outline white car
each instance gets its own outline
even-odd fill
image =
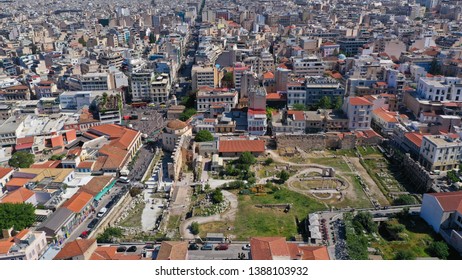
[[[250,250],[251,247],[250,244],[246,244],[242,246],[242,250]]]

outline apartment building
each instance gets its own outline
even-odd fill
[[[338,81],[328,77],[307,77],[305,81],[301,83],[297,82],[292,82],[287,84],[288,88],[287,93],[287,103],[290,108],[295,104],[303,104],[307,106],[315,105],[320,101],[322,97],[327,96],[334,102],[337,97],[343,97],[344,92],[344,88]]]
[[[420,148],[419,159],[420,162],[427,170],[432,171],[436,170],[445,171],[451,170],[458,167],[460,163],[462,148],[462,142],[459,138],[453,137],[450,135],[425,135],[422,140],[422,144]]]
[[[462,101],[462,79],[455,77],[446,77],[436,76],[434,77],[421,77],[418,82],[417,89],[418,96],[423,99],[433,101]]]
[[[197,106],[196,108],[198,112],[204,112],[208,110],[212,106],[215,104],[223,104],[230,109],[235,107],[238,103],[238,92],[236,91],[226,89],[222,88],[218,88],[216,89],[207,87],[203,87],[198,91],[196,96]]]
[[[348,97],[344,104],[343,109],[349,120],[348,127],[351,130],[369,130],[371,125],[372,111],[373,103],[363,97]]]
[[[307,56],[309,57],[297,58],[293,58],[292,60],[293,68],[293,72],[295,75],[304,76],[302,77],[309,76],[321,76],[323,75],[325,70],[325,66],[323,62],[316,56]]]
[[[219,87],[220,81],[223,75],[221,71],[217,67],[213,66],[196,65],[192,67],[192,90],[194,91],[201,87],[205,86],[213,88]]]

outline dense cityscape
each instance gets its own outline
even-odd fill
[[[363,260],[462,259],[462,2],[457,0],[360,1],[354,0],[276,0],[100,1],[30,1],[0,0],[0,260]]]

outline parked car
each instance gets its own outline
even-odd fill
[[[106,213],[108,209],[106,207],[102,207],[104,208],[101,208],[97,215],[97,217],[101,217],[100,218],[104,216]]]
[[[88,224],[88,228],[94,228],[98,222],[100,220],[98,219],[94,218],[96,219],[94,219]]]
[[[218,244],[215,248],[215,250],[228,250],[229,246],[229,245],[225,243],[220,243],[222,244]]]
[[[128,179],[128,177],[123,176],[119,178],[118,181],[119,182],[126,184],[127,184],[131,181]]]
[[[213,245],[209,243],[204,244],[201,248],[201,250],[213,250]]]
[[[80,236],[81,238],[85,239],[89,236],[90,232],[91,231],[85,230],[87,231],[83,231]]]
[[[251,246],[250,248],[250,244],[246,244],[242,246],[242,250],[250,250]]]
[[[131,246],[125,251],[128,252],[136,252],[137,251],[137,247],[135,246]]]
[[[189,245],[188,250],[198,250],[199,248],[199,247],[196,243],[192,243],[190,244]]]
[[[126,252],[127,251],[127,247],[125,246],[119,246],[116,251],[119,252]]]

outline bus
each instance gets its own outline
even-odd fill
[[[146,102],[133,102],[131,105],[132,108],[138,108],[145,107],[149,104]]]

